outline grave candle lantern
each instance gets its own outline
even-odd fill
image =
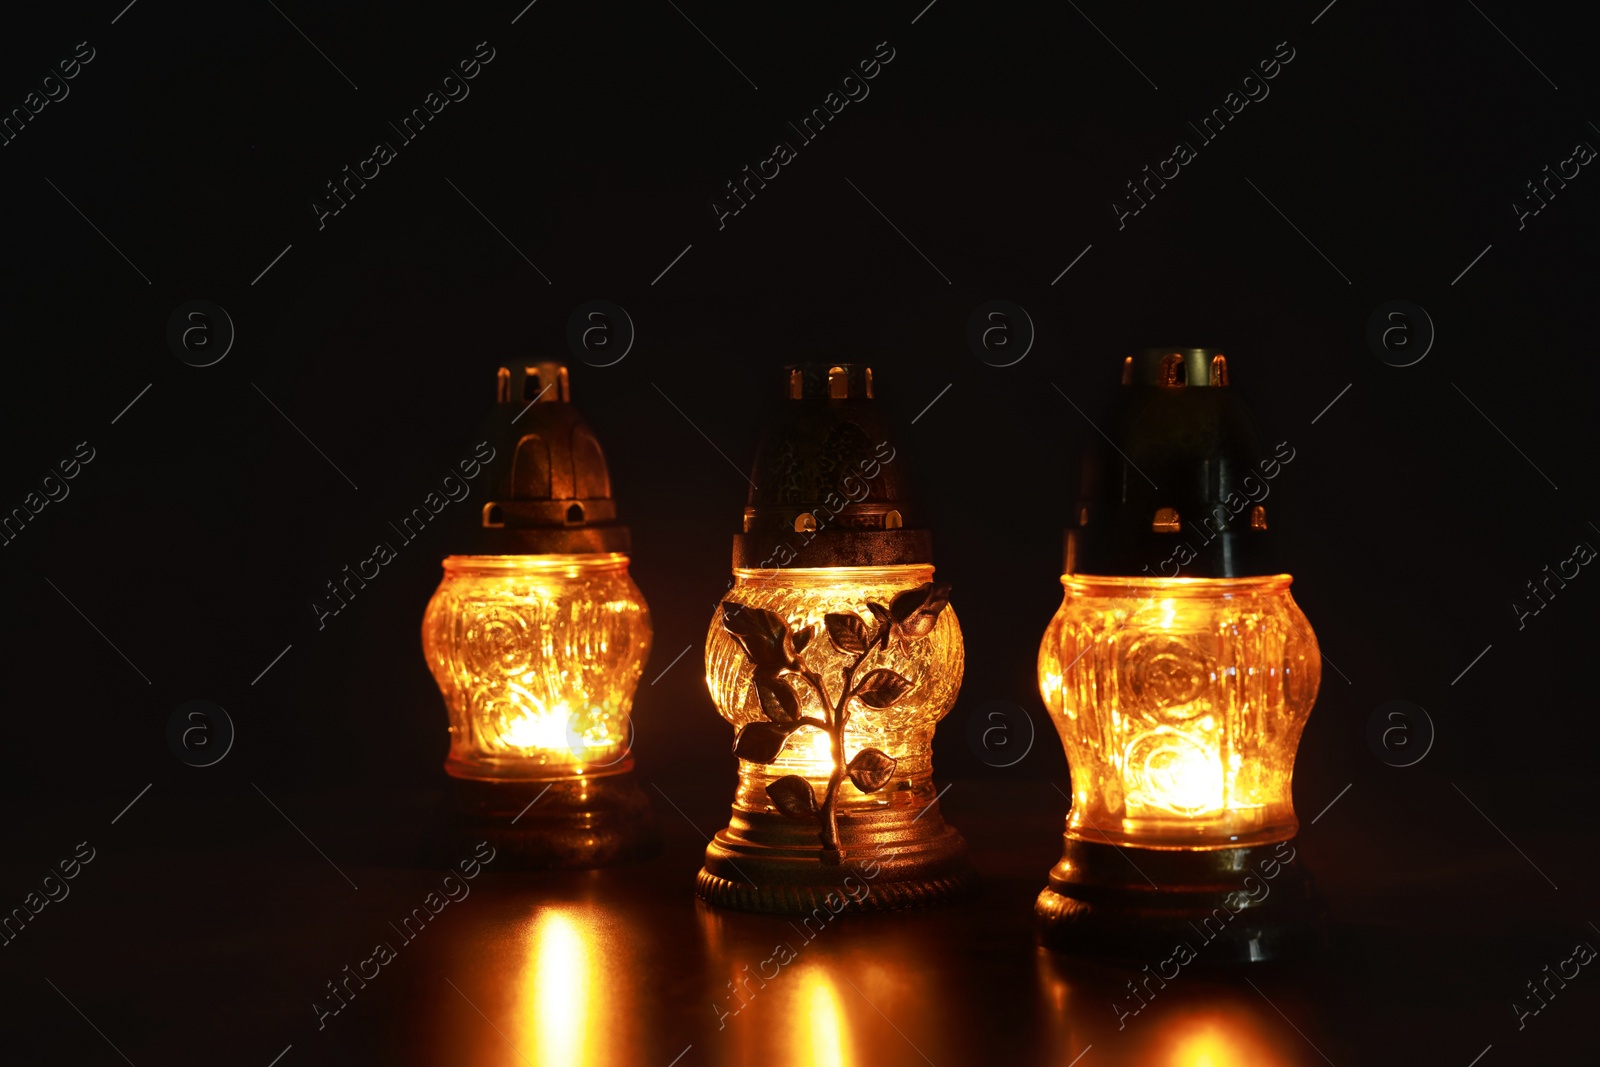
[[[1286,442],[1270,454],[1260,447],[1252,420],[1229,384],[1225,357],[1206,349],[1155,349],[1127,357],[1118,407],[1106,429],[1109,452],[1097,444],[1086,457],[1076,525],[1067,531],[1063,602],[1044,635],[1037,662],[1041,694],[1065,745],[1073,781],[1064,851],[1034,909],[1041,943],[1068,951],[1147,958],[1182,943],[1214,960],[1271,958],[1305,946],[1320,936],[1309,881],[1289,842],[1298,828],[1290,791],[1295,749],[1319,688],[1320,656],[1312,629],[1289,593],[1292,578],[1275,566],[1264,501],[1293,450]]]
[[[787,398],[759,447],[742,528],[734,542],[734,582],[712,618],[706,649],[706,680],[720,713],[735,727],[739,782],[730,824],[711,841],[697,886],[700,897],[715,905],[766,912],[894,908],[961,896],[976,882],[963,839],[940,815],[930,762],[933,731],[955,701],[963,670],[963,642],[946,586],[935,582],[929,533],[914,526],[902,459],[875,399],[872,369],[860,364],[806,364],[786,368]]]
[[[655,836],[648,800],[632,777],[630,704],[652,642],[648,608],[628,573],[629,531],[617,523],[606,463],[595,434],[570,402],[568,368],[557,361],[500,367],[497,402],[481,434],[494,450],[486,474],[490,498],[474,509],[460,542],[469,553],[446,557],[443,577],[426,610],[422,632],[425,657],[449,709],[451,743],[446,765],[459,818],[470,832],[493,842],[512,864],[528,867],[585,867],[624,861],[648,852]]]

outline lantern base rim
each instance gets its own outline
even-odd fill
[[[1062,860],[1051,870],[1049,883],[1034,903],[1037,943],[1055,951],[1103,958],[1150,961],[1171,959],[1179,965],[1194,961],[1223,964],[1298,958],[1318,953],[1329,945],[1325,909],[1315,892],[1310,874],[1298,860],[1290,842],[1200,850],[1151,849],[1116,846],[1067,837]]]
[[[841,853],[828,852],[821,846],[815,822],[792,819],[775,813],[735,810],[729,826],[719,831],[707,848],[705,863],[696,880],[696,894],[709,905],[735,910],[773,914],[810,914],[820,907],[832,913],[896,910],[950,903],[973,895],[979,882],[961,833],[944,822],[935,803],[920,812],[904,808],[841,815],[839,822]]]
[[[457,833],[473,842],[487,841],[497,852],[496,869],[525,870],[587,869],[644,861],[657,853],[660,846],[659,832],[649,799],[630,772],[605,776],[538,781],[451,778],[449,782],[450,803]]]

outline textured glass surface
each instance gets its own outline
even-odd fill
[[[1232,579],[1119,579],[1064,576],[1065,599],[1044,635],[1037,664],[1042,696],[1064,742],[1072,776],[1073,793],[1068,833],[1086,840],[1158,847],[1219,847],[1287,839],[1298,828],[1290,797],[1293,763],[1298,740],[1315,698],[1320,677],[1320,655],[1310,626],[1289,593],[1290,576]]]
[[[624,758],[630,743],[628,719],[632,698],[651,644],[649,611],[627,571],[628,556],[618,553],[568,555],[447,557],[445,574],[426,611],[423,626],[424,652],[449,709],[451,740],[447,769],[458,776],[503,778],[540,777],[604,767]]]
[[[846,779],[840,790],[842,806],[874,807],[930,799],[931,743],[934,729],[956,700],[963,669],[963,641],[954,610],[945,608],[926,637],[871,651],[856,672],[857,680],[876,668],[889,668],[914,684],[893,707],[877,709],[853,699],[843,741],[846,764],[862,749],[877,748],[898,760],[892,784],[877,793],[862,793]],[[870,622],[874,617],[868,602],[888,605],[897,594],[933,580],[933,566],[906,566],[735,570],[735,583],[724,599],[780,614],[794,633],[812,626],[813,637],[803,652],[807,665],[820,676],[832,702],[842,693],[842,673],[854,657],[833,647],[825,630],[824,615],[850,612]],[[737,728],[764,719],[754,682],[754,667],[744,650],[724,629],[720,604],[711,621],[706,648],[706,681],[720,714]],[[777,757],[769,766],[740,760],[739,806],[748,810],[770,809],[764,786],[784,776],[800,774],[820,787],[826,785],[834,766],[825,731],[806,726],[789,735]],[[807,685],[795,685],[802,715],[824,719],[822,700]]]

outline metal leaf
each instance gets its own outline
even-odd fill
[[[860,617],[853,613],[830,613],[825,616],[824,622],[831,642],[838,651],[848,654],[862,654],[869,648],[870,639],[866,625]]]
[[[739,730],[734,748],[735,755],[744,760],[762,764],[769,764],[777,757],[790,733],[797,729],[799,724],[756,722],[745,725]]]
[[[721,621],[724,629],[730,634],[737,636],[754,632],[751,625],[757,617],[754,613],[758,612],[762,609],[752,609],[741,603],[733,600],[724,600],[721,605],[723,613]]]
[[[802,652],[809,644],[814,634],[814,626],[809,625],[802,629],[792,634],[791,644],[793,653],[797,655]]]
[[[886,668],[880,668],[870,672],[856,691],[856,695],[862,702],[870,707],[882,709],[893,706],[913,687],[913,683],[894,671]]]
[[[758,675],[755,684],[762,708],[768,719],[780,723],[794,723],[800,718],[801,712],[798,698],[788,683],[781,678],[766,679]]]
[[[923,637],[932,631],[939,615],[948,604],[951,587],[948,583],[927,583],[915,589],[903,592],[895,597],[890,608],[891,615],[895,618],[904,634],[909,637]]]
[[[921,608],[933,588],[933,583],[929,582],[917,587],[900,592],[893,598],[889,607],[889,613],[896,622],[903,622]]]
[[[800,775],[788,775],[766,786],[766,794],[782,814],[794,818],[808,819],[814,817],[818,811],[814,792],[810,784]]]
[[[848,763],[848,772],[851,780],[861,792],[870,793],[880,790],[892,779],[897,763],[896,759],[875,748],[869,748],[859,751]]]
[[[791,641],[785,619],[776,613],[730,601],[723,601],[721,622],[726,632],[738,639],[751,660],[759,666],[785,666],[791,661],[785,646]]]

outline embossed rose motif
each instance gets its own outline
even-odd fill
[[[506,606],[490,606],[480,610],[464,649],[468,666],[475,674],[504,677],[514,677],[525,673],[530,667],[533,644],[528,638],[528,621],[520,611]]]
[[[1192,719],[1205,709],[1206,703],[1201,700],[1212,671],[1205,655],[1196,648],[1190,639],[1167,634],[1147,634],[1135,638],[1128,647],[1123,665],[1123,683],[1126,703],[1130,712],[1150,714],[1162,721],[1181,722]]]

